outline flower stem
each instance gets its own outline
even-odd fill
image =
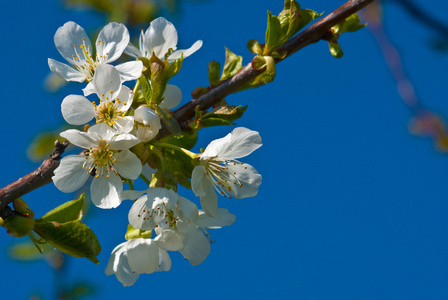
[[[129,186],[130,190],[134,190],[133,184],[131,179],[130,181],[128,178],[127,182]]]
[[[149,187],[150,184],[150,180],[149,180],[142,174],[141,173],[139,177],[147,184],[148,184]]]
[[[170,144],[167,143],[153,142],[152,145],[160,147],[162,147],[175,150],[183,153],[190,157],[192,159],[194,159],[195,158],[197,154],[190,151],[181,147],[180,147]]]

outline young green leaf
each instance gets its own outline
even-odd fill
[[[50,222],[53,221],[60,223],[64,223],[72,221],[78,222],[77,221],[81,220],[83,214],[82,212],[85,195],[83,194],[76,200],[69,201],[59,206],[45,214],[44,216],[37,220],[38,221]]]
[[[96,257],[102,249],[95,234],[89,227],[82,223],[76,222],[59,223],[54,221],[49,222],[47,221],[40,221],[35,224],[34,231],[37,233],[49,243],[61,251],[75,257],[85,257],[98,265],[99,262]]]
[[[225,80],[229,78],[239,71],[242,67],[242,56],[239,56],[235,54],[227,48],[225,48],[226,50],[226,57],[222,75],[220,80]]]
[[[219,76],[220,68],[220,64],[214,60],[209,63],[208,68],[209,74],[208,72],[209,81],[211,85],[211,86],[215,86],[219,84],[220,80]]]
[[[277,17],[278,16],[272,15],[268,10],[268,21],[266,35],[266,42],[263,55],[270,55],[271,51],[276,49],[279,45],[279,42],[281,38],[282,34],[281,26],[280,21]]]

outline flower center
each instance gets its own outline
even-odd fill
[[[103,177],[109,178],[109,172],[113,172],[118,175],[116,171],[112,167],[116,160],[114,157],[114,152],[109,149],[110,144],[107,144],[105,140],[100,140],[99,143],[98,148],[91,147],[89,151],[86,152],[86,160],[83,165],[83,169],[88,169],[88,175],[93,171],[96,178]]]
[[[234,194],[234,190],[237,188],[242,188],[243,184],[238,178],[237,169],[235,168],[229,169],[229,166],[243,165],[245,164],[235,160],[218,161],[212,159],[207,162],[206,166],[207,174],[211,180],[214,184],[215,190],[223,196],[226,197],[233,198],[228,194]]]
[[[86,46],[85,39],[83,37],[83,43],[78,47],[81,48],[81,53],[78,53],[77,45],[74,45],[74,49],[75,55],[72,55],[73,59],[73,63],[78,70],[86,76],[86,81],[88,82],[92,81],[96,67],[102,63],[107,60],[108,52],[102,55],[98,55],[98,53],[103,53],[104,41],[99,41],[97,47],[97,53],[95,61],[92,55],[90,46]]]
[[[160,226],[161,228],[172,227],[177,229],[176,223],[180,220],[173,210],[169,210],[166,206],[166,203],[159,200],[155,200],[155,201],[151,208],[149,208],[145,205],[144,207],[137,216],[139,218],[143,218],[143,221],[147,221],[150,220],[154,222],[156,228]]]
[[[126,102],[122,103],[119,98],[116,98],[114,102],[109,99],[112,98],[113,91],[110,91],[110,97],[105,97],[105,93],[101,95],[100,104],[97,106],[94,101],[92,104],[94,105],[96,118],[96,123],[105,122],[112,127],[120,118],[125,116],[125,112],[121,111],[122,104],[126,105]]]

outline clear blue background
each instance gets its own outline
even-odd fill
[[[448,299],[448,163],[446,155],[435,151],[431,140],[414,136],[408,133],[409,112],[397,93],[395,84],[378,47],[368,29],[343,36],[340,41],[346,56],[338,60],[330,55],[324,41],[305,48],[277,66],[277,77],[272,84],[226,97],[230,104],[250,106],[238,124],[260,132],[265,145],[244,160],[256,167],[264,178],[257,197],[240,200],[220,199],[220,204],[238,216],[233,226],[210,232],[214,240],[211,253],[202,265],[193,267],[178,253],[172,253],[173,266],[169,272],[141,276],[133,287],[123,288],[114,276],[105,277],[104,272],[111,250],[124,239],[130,202],[125,202],[118,209],[104,211],[93,206],[86,222],[97,234],[102,245],[98,266],[85,259],[69,259],[65,283],[84,281],[98,284],[96,299],[148,298],[219,299]],[[3,94],[2,101],[1,159],[3,167],[0,183],[2,187],[38,167],[26,159],[26,150],[35,135],[43,130],[58,128],[62,122],[59,103],[69,93],[80,94],[83,85],[74,83],[53,95],[44,90],[43,82],[48,72],[47,57],[63,61],[53,44],[53,35],[58,27],[71,20],[90,30],[106,25],[104,20],[94,12],[66,11],[57,1],[6,1],[0,13],[0,20]],[[204,40],[203,48],[184,61],[182,72],[171,81],[183,90],[185,104],[195,86],[207,85],[207,65],[210,60],[224,61],[224,45],[243,57],[246,64],[252,57],[244,45],[251,39],[263,40],[266,21],[266,9],[278,14],[284,2],[263,0],[182,2],[180,15],[168,18],[176,25],[180,38],[178,48],[185,49],[198,39]],[[431,49],[430,42],[436,35],[413,19],[394,3],[385,4],[385,28],[401,53],[404,65],[423,102],[437,112],[448,116],[447,55]],[[51,268],[43,261],[28,264],[8,260],[5,250],[16,240],[3,233],[0,242],[1,298],[25,299],[36,292],[48,299],[54,299],[54,281]],[[23,197],[39,216],[72,197],[59,191],[51,184]],[[415,1],[447,23],[448,1]],[[302,6],[328,13],[340,6],[344,1],[301,1]],[[203,129],[198,148],[230,132],[232,127]],[[192,194],[183,194],[196,202]]]

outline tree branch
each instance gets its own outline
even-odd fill
[[[197,104],[201,110],[206,110],[216,104],[223,98],[236,91],[265,71],[263,68],[259,69],[254,69],[251,62],[233,76],[207,92],[174,111],[174,118],[180,123],[188,120],[194,117]],[[39,168],[5,187],[0,190],[0,212],[11,202],[15,199],[24,195],[42,186],[52,182],[53,171],[59,166],[59,161],[68,143],[60,143],[56,140],[55,149],[51,158],[45,160]],[[311,26],[284,44],[279,50],[283,50],[287,52],[287,57],[301,49],[322,39],[328,32],[330,28],[374,1],[375,0],[351,0],[339,8]],[[281,61],[278,58],[277,63]],[[163,137],[163,133],[159,134]]]
[[[206,110],[219,102],[223,98],[236,91],[265,71],[264,68],[258,70],[253,68],[251,63],[245,66],[237,73],[232,77],[206,92],[196,99],[194,99],[174,111],[174,118],[180,123],[188,120],[194,117],[195,113],[195,108],[199,105],[200,110]],[[328,32],[330,28],[374,1],[375,0],[351,0],[343,5],[339,8],[309,27],[287,42],[278,51],[287,51],[287,57],[301,49],[322,39]],[[282,60],[276,60],[277,63]]]
[[[50,158],[46,159],[39,168],[10,184],[1,189],[0,190],[0,212],[10,203],[14,200],[42,186],[52,182],[53,171],[59,166],[59,161],[63,152],[68,145],[68,142],[60,143],[59,141],[55,141],[55,147],[53,153]]]

